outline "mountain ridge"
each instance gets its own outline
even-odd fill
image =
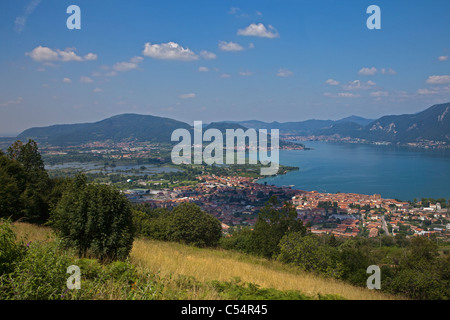
[[[280,134],[289,134],[301,136],[334,136],[347,137],[372,141],[383,141],[393,143],[406,143],[422,141],[433,141],[450,142],[450,101],[449,103],[437,104],[415,114],[387,115],[374,120],[356,116],[351,116],[338,120],[321,120],[313,119],[295,122],[266,122],[257,120],[235,121],[221,121],[204,124],[204,128],[218,127],[222,132],[228,122],[231,128],[276,129],[280,129]],[[20,139],[31,139],[53,145],[73,145],[96,141],[149,141],[170,143],[171,133],[176,129],[183,129],[192,130],[192,125],[187,123],[169,118],[131,113],[126,113],[113,116],[96,122],[69,124],[60,124],[43,127],[36,127],[25,130],[16,137]]]

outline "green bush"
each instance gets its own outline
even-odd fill
[[[22,259],[16,263],[14,270],[9,275],[3,275],[0,280],[0,285],[3,290],[1,293],[2,299],[27,300],[51,300],[62,299],[67,291],[67,280],[70,275],[66,273],[69,266],[73,264],[74,258],[67,252],[62,250],[57,242],[45,243],[32,242]]]
[[[185,203],[176,207],[171,211],[164,209],[151,209],[143,207],[138,207],[139,210],[133,210],[133,220],[136,230],[138,230],[140,235],[152,239],[164,241],[171,241],[184,243],[200,247],[211,246],[217,246],[222,236],[222,231],[221,222],[210,214],[203,211],[198,205],[191,203]]]
[[[14,270],[15,264],[18,261],[24,256],[26,247],[22,244],[16,242],[16,236],[12,228],[12,226],[9,220],[0,220],[0,276],[11,272]]]
[[[67,246],[76,249],[79,255],[84,257],[91,256],[104,261],[123,260],[127,258],[132,247],[134,236],[134,232],[131,206],[127,199],[117,190],[111,186],[93,184],[87,185],[85,176],[79,174],[64,193],[56,208],[52,212],[50,223],[55,230],[65,241]]]
[[[340,264],[338,250],[334,247],[326,245],[321,245],[320,240],[317,236],[313,235],[304,236],[301,232],[291,233],[282,238],[280,242],[280,253],[277,260],[297,266],[306,271],[310,271],[336,278],[341,278],[343,270],[341,262]]]
[[[208,246],[217,246],[222,234],[221,222],[216,218],[209,214],[203,211],[196,205],[192,203],[185,203],[176,207],[167,218],[167,240],[189,244],[201,247]]]

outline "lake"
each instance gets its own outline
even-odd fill
[[[301,170],[266,178],[259,181],[278,186],[294,185],[294,189],[334,193],[338,192],[366,194],[380,194],[384,198],[394,198],[402,200],[410,200],[423,198],[450,198],[450,151],[424,150],[401,147],[338,143],[318,141],[306,141],[305,145],[314,150],[280,150],[280,164],[299,167]]]

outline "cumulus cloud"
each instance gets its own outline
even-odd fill
[[[373,88],[376,84],[376,83],[370,80],[366,82],[365,82],[358,80],[354,80],[342,86],[343,89],[346,90],[350,91],[355,90],[365,90]]]
[[[426,81],[426,83],[433,84],[441,84],[450,83],[450,76],[448,75],[432,75],[434,76],[429,76]]]
[[[172,42],[157,44],[153,44],[149,43],[146,43],[143,51],[143,55],[149,57],[156,59],[169,60],[173,60],[188,61],[197,60],[198,56],[192,51],[188,48],[185,48],[178,44],[179,43]]]
[[[361,69],[360,69],[358,73],[359,75],[363,75],[368,76],[375,75],[378,71],[375,67],[367,68],[369,67],[365,67]]]
[[[93,81],[92,79],[86,76],[82,76],[81,78],[80,76],[80,82],[83,83],[92,83]]]
[[[389,95],[390,94],[386,91],[374,91],[376,92],[372,92],[371,91],[370,96],[375,97],[385,97]]]
[[[209,72],[209,68],[202,66],[201,65],[198,69],[199,72]]]
[[[70,83],[73,81],[69,78],[64,78],[63,81],[65,83]]]
[[[135,69],[139,66],[135,63],[129,62],[124,61],[126,62],[119,62],[115,64],[114,63],[113,69],[117,71],[128,71],[134,69]]]
[[[39,46],[35,48],[30,52],[26,52],[25,55],[29,56],[33,60],[39,62],[54,62],[59,61],[64,62],[79,61],[77,62],[92,60],[97,60],[97,55],[93,53],[89,53],[82,57],[77,55],[74,48],[68,48],[64,50],[57,49],[55,50],[47,47]]]
[[[276,74],[277,77],[288,77],[293,75],[293,72],[287,69],[279,69]]]
[[[96,54],[92,53],[88,53],[88,54],[84,56],[84,60],[88,61],[97,60],[98,56]]]
[[[373,67],[363,67],[365,68],[361,68],[358,72],[359,75],[368,76],[372,76],[378,74],[378,73],[386,75],[394,75],[398,73],[394,70],[390,68],[383,68],[379,70],[377,68]]]
[[[258,24],[254,23],[243,29],[239,29],[237,33],[238,35],[245,36],[251,36],[267,38],[278,38],[279,36],[278,32],[274,29],[274,27],[270,25],[267,28],[261,23]]]
[[[336,86],[340,84],[340,82],[336,80],[332,79],[329,79],[324,82],[329,85]]]
[[[440,61],[445,61],[449,59],[449,56],[439,56],[438,59]]]
[[[231,75],[227,73],[224,73],[220,75],[220,78],[227,79],[225,78],[230,78],[231,76]]]
[[[179,98],[184,99],[191,99],[196,97],[196,94],[194,93],[185,93],[187,94],[183,94],[179,95]]]
[[[200,52],[200,56],[204,59],[209,60],[216,59],[217,55],[213,53],[205,50],[203,50]]]
[[[418,89],[416,93],[420,95],[430,95],[445,94],[449,94],[450,92],[450,85],[446,85],[448,86],[428,88]]]
[[[100,93],[104,91],[100,88],[96,88],[92,91],[95,93]]]
[[[323,94],[325,95],[324,96],[335,98],[356,98],[361,96],[358,94],[351,93],[347,92],[340,92],[335,94],[327,92]]]
[[[394,70],[390,68],[389,69],[383,68],[382,68],[380,72],[382,73],[380,74],[383,74],[394,75],[398,73]]]
[[[240,44],[232,42],[220,41],[218,46],[221,51],[241,51],[245,49],[240,45]]]

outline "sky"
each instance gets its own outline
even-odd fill
[[[136,113],[167,117],[192,124],[196,121],[256,120],[285,122],[312,119],[339,119],[352,115],[373,119],[390,114],[416,113],[436,104],[450,101],[450,1],[320,0],[248,0],[244,1],[222,0],[161,1],[127,0],[100,1],[96,0],[1,0],[0,8],[0,135],[16,134],[30,127],[97,121],[122,113]],[[371,4],[380,7],[380,29],[368,29],[367,22],[374,13],[366,11]],[[66,11],[71,4],[80,8],[80,29],[69,29],[74,11]]]

